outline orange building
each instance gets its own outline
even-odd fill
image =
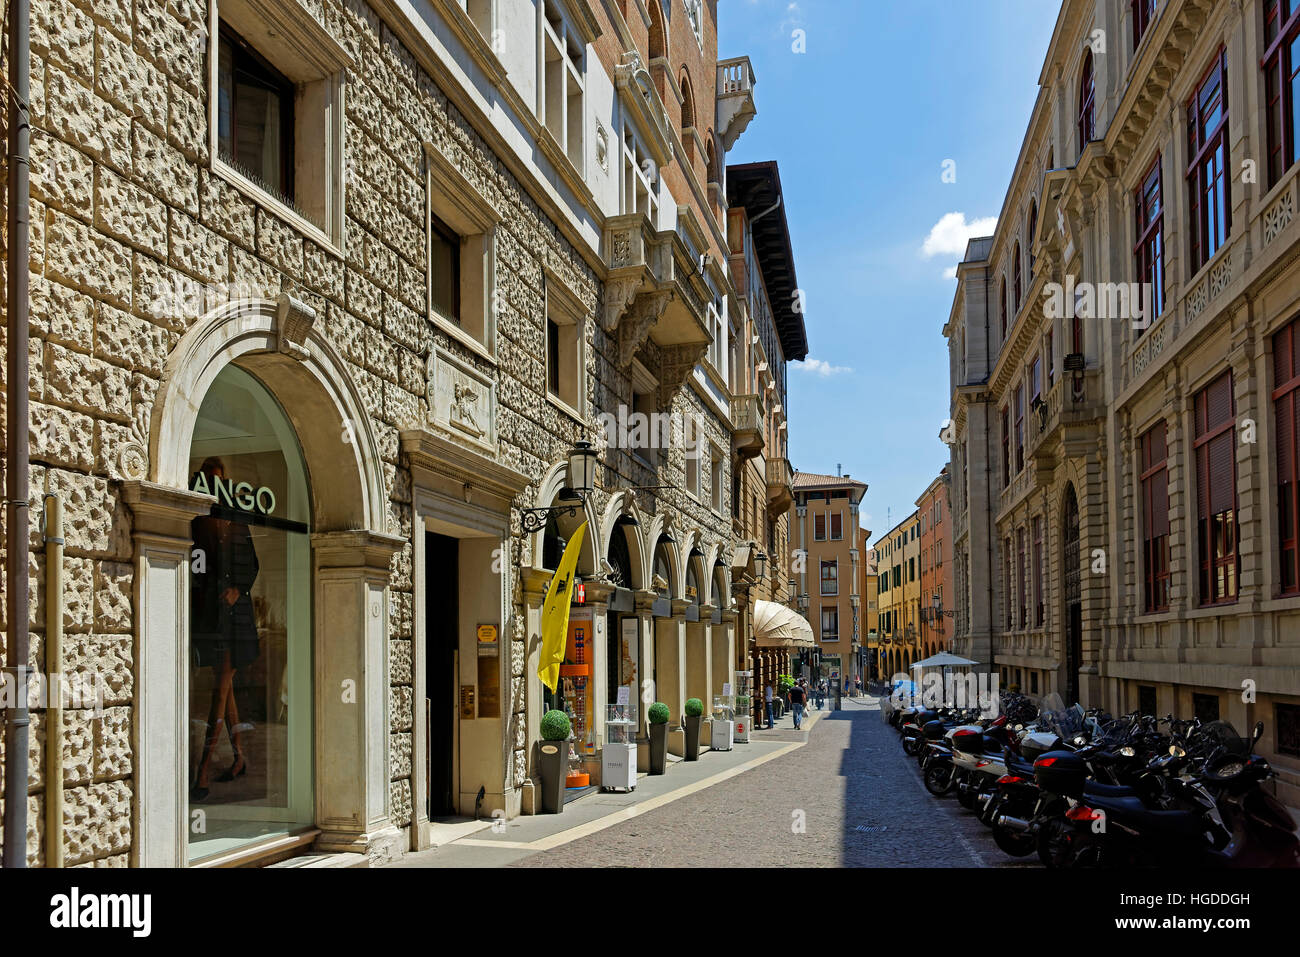
[[[946,466],[916,501],[920,523],[920,607],[919,611],[921,654],[925,658],[940,651],[951,651],[954,628],[955,593],[953,584],[952,539],[948,470]]]

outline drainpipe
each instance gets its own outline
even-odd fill
[[[63,733],[62,693],[63,601],[63,551],[64,547],[62,502],[57,495],[48,492],[44,498],[44,536],[46,563],[45,693],[46,697],[45,720],[45,866],[57,868],[63,867],[63,807],[64,801],[62,747]]]
[[[992,476],[992,451],[990,447],[991,431],[986,420],[985,437],[986,506],[986,518],[989,526],[986,530],[987,567],[991,576],[995,567],[994,560],[994,547],[992,539],[992,519],[995,513],[993,507]],[[988,291],[991,280],[989,266],[984,269],[985,280],[984,285],[985,308],[984,313],[986,359],[985,382],[989,381],[995,362],[990,346],[990,316]],[[991,581],[988,596],[988,625],[990,632],[989,675],[997,674],[994,628],[995,606]]]
[[[6,520],[7,567],[6,571],[7,629],[7,665],[17,680],[15,706],[7,715],[3,866],[21,868],[26,866],[27,800],[29,728],[26,673],[29,653],[28,534],[29,461],[28,344],[29,188],[30,100],[29,0],[13,0],[9,38],[8,173],[7,210],[8,245],[7,320]]]

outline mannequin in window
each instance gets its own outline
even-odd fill
[[[209,769],[224,726],[230,738],[234,759],[231,767],[217,779],[226,783],[246,773],[248,763],[243,749],[234,686],[235,674],[258,658],[260,647],[251,592],[260,568],[248,525],[212,514],[192,520],[192,535],[196,558],[202,556],[191,576],[191,647],[196,665],[213,669],[214,684],[203,748],[191,792],[191,800],[201,801],[209,794]],[[206,458],[200,469],[212,488],[216,479],[226,479],[224,463],[218,458]]]

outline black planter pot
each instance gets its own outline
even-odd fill
[[[567,773],[568,742],[554,741],[540,741],[539,746],[539,765],[542,781],[541,805],[543,813],[559,813],[563,810],[565,785]]]
[[[662,775],[666,772],[667,756],[667,737],[668,727],[667,723],[659,724],[651,723],[649,727],[650,749],[650,774],[655,775]]]
[[[700,735],[703,718],[702,716],[687,716],[682,720],[685,733],[685,753],[684,757],[686,761],[697,761],[700,750]]]

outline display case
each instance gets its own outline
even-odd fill
[[[711,746],[712,750],[728,751],[733,749],[735,737],[735,707],[733,695],[714,695],[713,700],[711,731]]]
[[[735,710],[735,724],[734,739],[736,743],[750,743],[750,730],[754,712],[753,697],[753,673],[749,671],[735,672],[734,690]]]
[[[637,753],[636,736],[637,724],[634,706],[629,705],[608,705],[605,723],[605,743],[602,755],[602,771],[601,786],[604,791],[623,790],[630,791],[635,789]]]

